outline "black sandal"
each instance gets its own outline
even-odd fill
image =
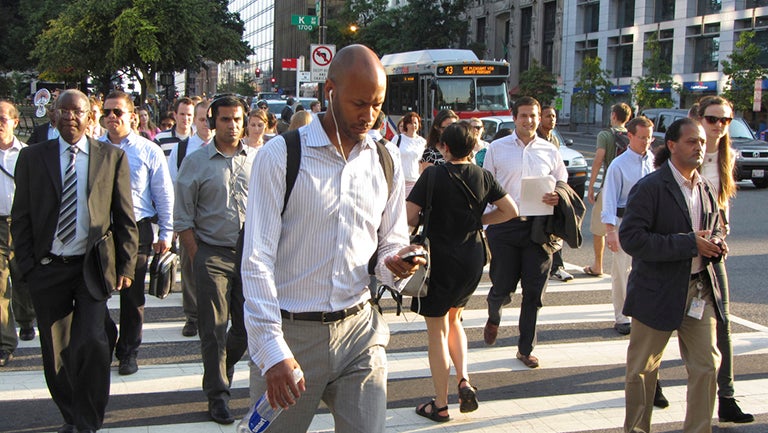
[[[446,422],[451,420],[450,416],[448,415],[443,416],[438,414],[440,412],[448,410],[448,406],[437,408],[435,404],[435,400],[433,399],[428,403],[424,404],[421,406],[416,408],[416,413],[421,416],[429,419],[436,422]],[[426,411],[426,407],[429,407],[430,405],[432,409],[430,413]]]
[[[460,406],[460,412],[465,413],[474,411],[478,409],[477,392],[477,388],[469,384],[468,379],[462,378],[458,385],[458,390]],[[469,385],[465,387],[460,386],[465,382]]]

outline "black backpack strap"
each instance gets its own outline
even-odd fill
[[[282,135],[286,143],[286,188],[284,198],[284,202],[281,215],[284,213],[293,188],[297,179],[301,160],[301,147],[300,136],[298,130],[291,130],[293,131],[288,131]]]
[[[382,138],[376,142],[379,161],[384,173],[388,188],[388,195],[390,197],[393,189],[394,167],[394,162],[392,157],[385,145],[390,142],[386,138]]]
[[[184,158],[185,158],[188,146],[189,138],[190,137],[188,137],[183,140],[182,140],[178,143],[177,156],[177,169],[179,169]]]

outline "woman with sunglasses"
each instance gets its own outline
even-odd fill
[[[725,232],[729,233],[729,202],[736,192],[736,185],[733,176],[735,156],[730,144],[729,126],[733,118],[733,107],[731,102],[719,96],[707,96],[699,100],[698,116],[706,136],[706,147],[704,160],[699,170],[702,176],[706,178],[716,187],[717,201],[725,223]],[[724,309],[725,322],[717,321],[716,327],[718,348],[721,353],[721,362],[717,377],[718,389],[718,414],[720,422],[748,423],[754,421],[754,415],[743,413],[734,397],[733,368],[733,352],[730,334],[729,299],[729,290],[725,260],[714,263],[715,273],[719,283]],[[657,393],[661,392],[659,385]]]

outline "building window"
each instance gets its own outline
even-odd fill
[[[621,28],[630,27],[634,26],[635,8],[635,0],[616,0],[616,18],[617,28]]]
[[[486,18],[482,17],[477,19],[476,26],[476,42],[481,43],[485,43],[486,37]]]
[[[579,4],[578,14],[582,24],[583,33],[597,32],[599,29],[599,19],[600,5],[598,0],[582,0]]]
[[[655,0],[655,11],[654,22],[658,22],[669,21],[674,20],[675,10],[675,2],[667,0]]]
[[[556,30],[556,23],[557,3],[553,1],[544,4],[543,19],[543,40],[541,57],[543,66],[547,71],[552,72],[554,65],[554,46]]]
[[[698,0],[698,16],[700,16],[718,13],[722,10],[722,0]]]
[[[519,71],[522,72],[526,71],[529,67],[530,51],[530,45],[532,33],[532,7],[521,8],[520,54],[519,63]]]
[[[746,8],[754,8],[759,7],[768,6],[768,0],[746,0]]]
[[[608,61],[612,61],[613,69],[613,76],[617,78],[622,77],[632,77],[632,71],[633,41],[633,35],[624,35],[620,37],[612,37],[608,39],[609,47],[608,53],[609,57]]]
[[[719,37],[711,36],[694,39],[694,68],[693,72],[710,72],[717,71],[719,60]]]

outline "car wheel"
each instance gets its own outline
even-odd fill
[[[767,188],[768,186],[768,178],[764,178],[760,179],[752,179],[752,182],[756,188],[761,189]]]

